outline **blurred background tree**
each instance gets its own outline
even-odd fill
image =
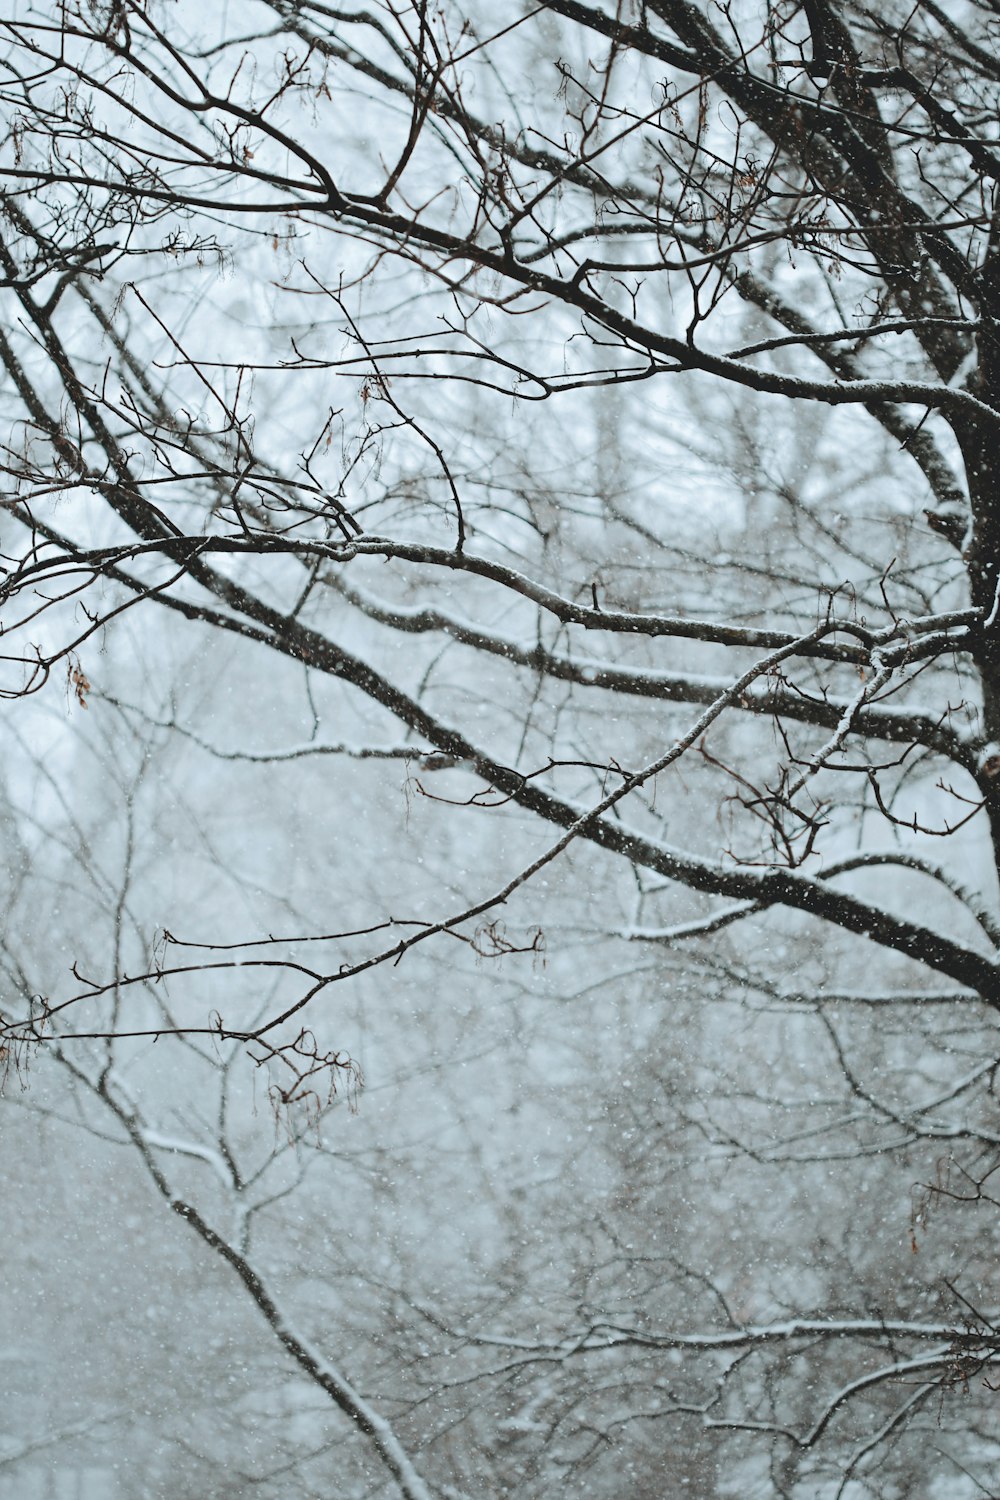
[[[474,6],[231,4],[221,12],[152,2],[13,10],[3,22],[2,274],[4,842],[10,885],[3,936],[4,1158],[23,1217],[12,1352],[27,1373],[0,1437],[0,1493],[45,1493],[65,1468],[102,1494],[399,1493],[789,1495],[977,1494],[998,1488],[994,1239],[1000,609],[996,327],[997,15],[993,6],[653,3],[608,10],[568,0],[493,15]]]

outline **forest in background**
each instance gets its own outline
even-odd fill
[[[997,1236],[1000,773],[1000,70],[993,0],[918,4],[544,1],[497,16],[478,4],[86,3],[10,7],[0,21],[0,253],[2,841],[7,893],[0,932],[0,1158],[7,1195],[0,1497],[542,1497],[546,1495],[963,1500],[999,1490]]]

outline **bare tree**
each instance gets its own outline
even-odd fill
[[[784,1073],[774,1088],[806,1115],[778,1144],[766,1144],[736,1060],[716,1117],[691,1119],[714,1149],[785,1159],[796,1130],[862,1162],[893,1152],[932,1187],[915,1205],[915,1240],[948,1196],[984,1205],[993,1168],[1000,819],[1000,571],[996,10],[987,0],[919,5],[645,3],[615,8],[555,0],[496,19],[472,5],[345,10],[275,0],[206,19],[194,6],[69,4],[3,21],[5,377],[3,690],[21,712],[57,672],[77,706],[148,718],[230,762],[385,763],[444,828],[466,819],[469,850],[395,906],[378,889],[393,851],[363,846],[364,885],[330,892],[328,921],[309,927],[180,931],[171,918],[131,968],[117,952],[57,992],[30,979],[3,1005],[8,1046],[175,1034],[246,1044],[292,1104],[347,1061],[326,1001],[373,968],[399,979],[419,947],[579,968],[582,954],[692,952],[718,995],[798,1016],[795,1045],[816,1077],[804,1104]],[[823,1306],[761,1321],[741,1317],[719,1282],[705,1291],[729,1322],[710,1334],[597,1317],[522,1343],[514,1361],[563,1368],[623,1348],[711,1355],[722,1374],[698,1399],[644,1384],[628,1411],[583,1412],[598,1445],[635,1411],[763,1435],[784,1490],[874,1390],[871,1421],[834,1446],[835,1490],[861,1479],[944,1392],[985,1376],[998,1353],[989,1284],[957,1289],[939,1318],[851,1309],[848,1271]],[[274,736],[221,745],[206,725],[118,693],[98,655],[141,606],[193,622],[206,649],[224,634],[283,660],[350,724],[350,735]],[[813,1403],[796,1362],[824,1349],[846,1377]],[[240,656],[237,688],[258,721],[272,682]],[[248,978],[275,985],[264,1013],[245,999]],[[481,1346],[519,1334],[465,1329]],[[970,1153],[937,1171],[956,1140]]]

